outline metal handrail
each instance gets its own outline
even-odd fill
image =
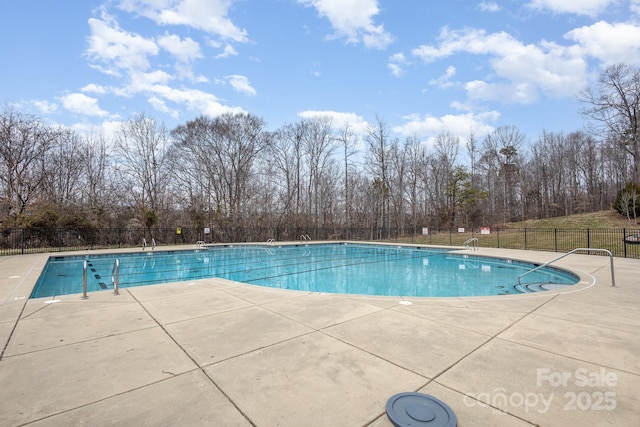
[[[87,299],[88,298],[87,293],[87,268],[88,264],[87,260],[84,260],[83,271],[83,294],[82,298],[85,299]]]
[[[464,247],[467,247],[469,243],[473,242],[473,251],[478,250],[477,244],[479,240],[478,239],[478,238],[473,237],[475,238],[471,238],[465,241],[463,244]]]
[[[119,259],[116,259],[113,266],[111,276],[112,283],[114,287],[114,295],[119,295]]]
[[[530,270],[518,276],[517,280],[519,285],[521,285],[521,278],[531,273],[549,265],[552,263],[561,259],[578,251],[588,251],[605,252],[609,255],[610,261],[611,277],[612,283],[611,287],[615,287],[615,279],[614,270],[613,255],[610,251],[605,249],[591,248],[577,248],[563,255],[545,263]]]
[[[310,241],[311,239],[311,238],[308,234],[304,234],[300,236],[300,240],[305,241]]]

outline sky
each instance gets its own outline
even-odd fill
[[[545,131],[570,133],[586,127],[577,94],[594,85],[604,67],[621,62],[636,66],[640,65],[640,0],[446,0],[23,0],[4,2],[0,16],[0,104],[38,117],[49,124],[66,126],[81,132],[111,134],[122,122],[144,113],[171,129],[201,115],[215,116],[227,112],[246,112],[265,119],[269,131],[310,116],[329,115],[338,129],[348,123],[351,129],[361,134],[379,119],[401,140],[412,135],[427,142],[445,131],[464,140],[472,133],[478,139],[501,126],[515,126],[533,141]]]

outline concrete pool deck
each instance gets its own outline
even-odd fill
[[[398,297],[331,295],[273,289],[214,279],[122,289],[117,297],[111,291],[93,292],[84,301],[79,294],[28,300],[30,293],[49,254],[0,257],[0,426],[138,425],[293,426],[392,426],[385,413],[386,401],[396,393],[417,391],[435,396],[455,411],[459,426],[499,426],[638,425],[640,410],[640,260],[615,258],[616,287],[612,287],[608,256],[573,254],[553,264],[579,273],[582,281],[569,291],[549,291],[519,296],[444,298],[406,298],[411,304],[401,304]],[[542,263],[558,257],[557,253],[481,248],[471,254],[525,259]]]

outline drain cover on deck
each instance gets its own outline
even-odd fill
[[[450,408],[443,402],[432,396],[418,393],[407,392],[394,395],[388,401],[386,407],[387,416],[396,427],[420,427],[424,426],[435,427],[457,427],[457,418]]]

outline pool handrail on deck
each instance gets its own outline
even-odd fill
[[[113,266],[111,275],[112,283],[114,287],[114,295],[119,295],[119,260],[120,259],[116,258]]]
[[[575,248],[569,252],[558,257],[534,268],[518,276],[517,280],[519,285],[521,285],[521,278],[531,273],[547,266],[554,262],[559,260],[567,256],[579,251],[589,251],[604,252],[608,254],[610,259],[611,276],[612,282],[612,287],[615,287],[615,281],[614,266],[613,255],[610,251],[606,249],[592,248]]]

